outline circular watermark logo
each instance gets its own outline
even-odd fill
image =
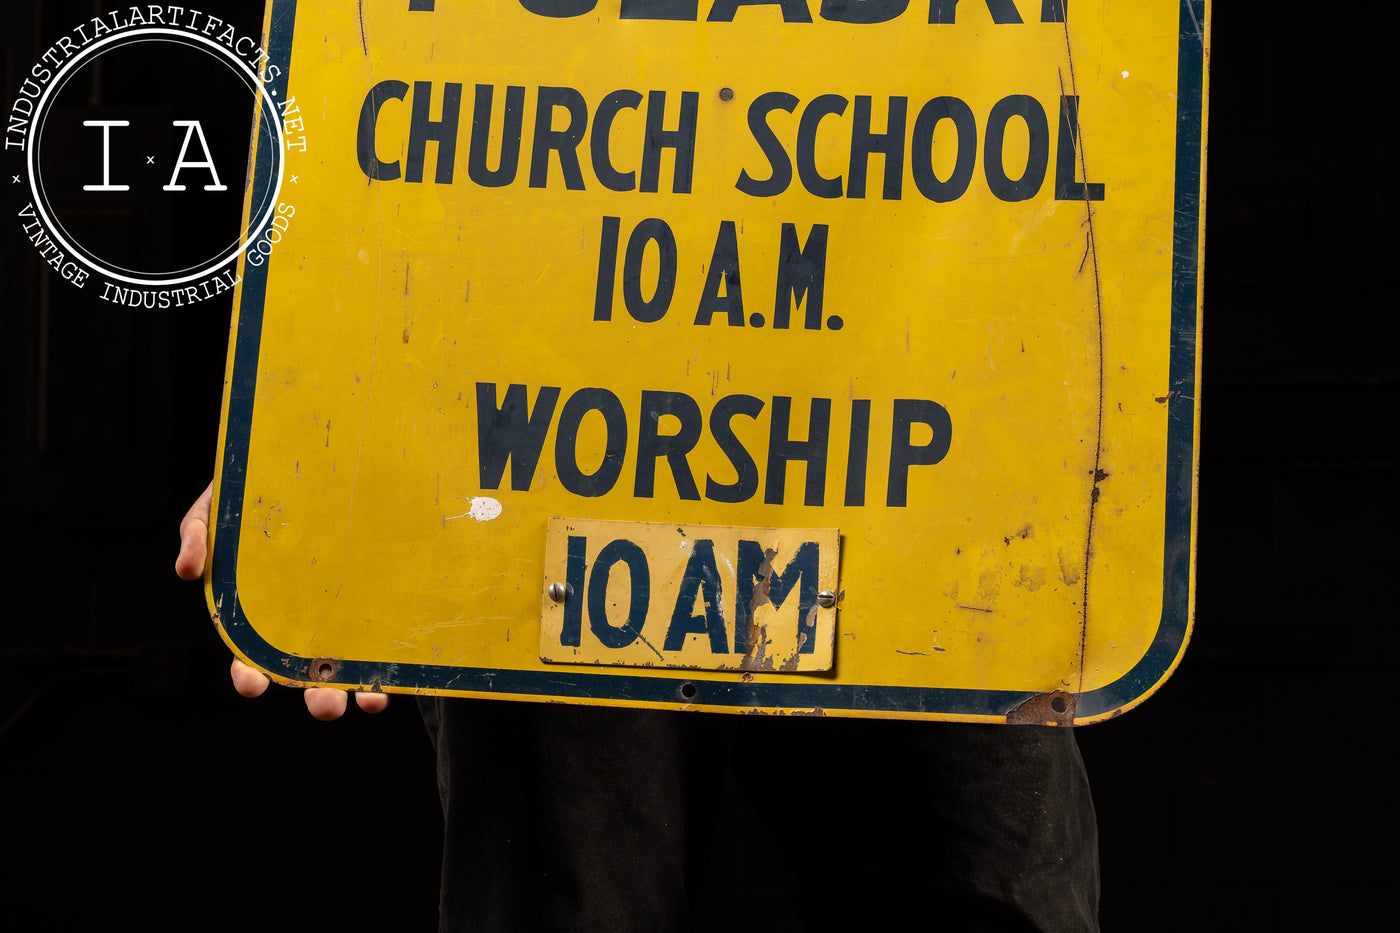
[[[237,260],[267,234],[278,230],[295,209],[280,200],[287,153],[305,150],[305,137],[290,138],[285,126],[290,105],[281,69],[269,59],[258,40],[211,15],[179,7],[133,7],[80,23],[46,49],[23,79],[10,107],[4,141],[12,192],[21,192],[15,216],[41,259],[64,281],[123,307],[178,308],[224,294],[238,284]],[[256,159],[260,182],[244,187]]]

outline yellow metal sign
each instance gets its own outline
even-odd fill
[[[245,255],[231,346],[208,596],[233,649],[284,682],[523,699],[1001,721],[1093,722],[1137,703],[1168,675],[1186,644],[1192,605],[1206,8],[1199,0],[1102,5],[1049,0],[502,0],[491,4],[387,0],[328,5],[272,0],[264,78],[282,113],[285,159],[256,152],[249,197],[282,182],[277,217]],[[771,654],[756,656],[748,625],[757,619]],[[783,599],[744,604],[776,581]]]

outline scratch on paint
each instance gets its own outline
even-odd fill
[[[360,36],[363,54],[368,56],[367,39],[364,21],[364,0],[358,0],[357,8]]]
[[[1091,261],[1094,291],[1094,319],[1097,341],[1097,411],[1095,427],[1094,461],[1090,490],[1083,562],[1083,586],[1081,602],[1081,627],[1078,666],[1078,693],[1083,691],[1088,622],[1090,573],[1093,553],[1095,511],[1099,495],[1098,485],[1107,474],[1100,468],[1103,449],[1103,405],[1105,388],[1102,284],[1097,253],[1092,203],[1088,198],[1087,148],[1081,126],[1077,124],[1073,130],[1078,146],[1081,177],[1085,179],[1086,235],[1086,254]],[[1069,74],[1069,94],[1078,95],[1068,20],[1066,16],[1064,26],[1065,47]],[[1060,81],[1063,94],[1064,76],[1061,72]]]
[[[658,659],[665,660],[664,655],[658,650],[654,646],[647,638],[639,633],[641,632],[636,632],[638,639],[657,655]],[[633,629],[634,633],[637,630]]]
[[[1185,5],[1190,14],[1196,37],[1203,41],[1202,29],[1198,18],[1195,9],[1193,2],[1187,2]]]
[[[279,501],[269,506],[266,511],[261,525],[261,529],[264,535],[269,538],[272,537],[269,527],[273,520],[282,514],[281,499]],[[279,522],[278,526],[284,526],[288,524],[287,522]]]

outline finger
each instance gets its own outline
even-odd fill
[[[388,706],[390,699],[389,694],[374,692],[356,692],[355,698],[358,708],[367,713],[372,714],[381,712]]]
[[[195,580],[203,576],[205,560],[207,555],[208,526],[212,496],[212,481],[190,508],[180,525],[180,549],[175,564],[175,570],[180,579]]]
[[[331,688],[318,688],[309,688],[304,691],[304,698],[308,710],[313,717],[322,721],[331,721],[339,718],[345,713],[347,706],[347,694],[343,691]]]
[[[266,691],[270,682],[264,674],[250,667],[236,657],[231,664],[230,675],[236,692],[245,697],[257,697]]]

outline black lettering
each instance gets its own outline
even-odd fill
[[[984,172],[990,189],[998,199],[1009,202],[1027,201],[1038,192],[1043,182],[1048,166],[1049,131],[1045,110],[1035,98],[1027,95],[1011,95],[994,104],[988,118],[983,157]],[[1012,117],[1021,117],[1025,122],[1029,132],[1029,148],[1026,167],[1019,178],[1012,180],[1006,175],[1003,160],[1003,140],[1007,124]]]
[[[665,222],[656,218],[650,218],[639,223],[630,236],[624,260],[622,280],[625,306],[632,317],[641,323],[652,323],[659,320],[666,314],[673,296],[677,266],[677,248],[673,233]],[[642,293],[641,274],[644,255],[648,244],[656,242],[659,254],[658,280],[651,299],[644,299]]]
[[[661,151],[669,148],[675,150],[672,192],[686,194],[691,192],[694,158],[699,94],[693,91],[682,92],[678,126],[676,130],[663,130],[666,95],[664,91],[649,91],[646,116],[646,139],[642,163],[640,191],[653,193],[658,192]]]
[[[803,542],[780,575],[775,573],[772,564],[777,551],[761,548],[757,542],[740,540],[737,559],[735,653],[746,654],[750,651],[754,611],[760,606],[769,602],[778,610],[795,588],[798,594],[797,640],[799,653],[813,653],[815,646],[815,614],[820,561],[819,548],[817,542]]]
[[[871,401],[866,399],[852,399],[851,423],[846,474],[844,506],[863,506],[865,502],[865,493],[867,470]]]
[[[684,648],[687,634],[708,634],[711,653],[728,654],[728,642],[722,612],[722,586],[717,567],[712,539],[700,539],[694,541],[680,585],[676,603],[665,638],[664,647],[665,651],[678,651]],[[697,595],[703,600],[704,615],[696,615],[693,611]]]
[[[721,222],[706,280],[694,323],[698,325],[709,325],[716,313],[726,314],[728,325],[743,327],[744,316],[736,229],[733,221],[726,220]],[[719,293],[722,286],[725,293],[722,297]]]
[[[813,195],[824,198],[838,198],[842,196],[842,181],[840,175],[833,179],[828,179],[820,175],[815,165],[816,134],[819,123],[826,116],[844,114],[848,102],[844,97],[826,93],[815,98],[806,106],[800,119],[797,141],[797,165],[798,175],[805,189]]]
[[[907,503],[907,487],[909,467],[915,465],[933,465],[941,461],[949,451],[951,443],[951,418],[944,407],[932,401],[919,399],[895,399],[894,404],[893,425],[887,493],[887,507],[905,507]],[[911,444],[911,425],[916,422],[928,425],[932,435],[927,444],[916,447]]]
[[[399,179],[401,172],[399,161],[385,162],[376,157],[376,127],[379,111],[389,99],[403,100],[410,86],[403,81],[387,80],[375,85],[365,97],[359,117],[356,148],[358,161],[361,169],[368,178],[389,181]]]
[[[805,245],[800,244],[795,225],[785,222],[782,226],[774,310],[774,327],[780,329],[789,328],[791,309],[806,303],[804,329],[820,330],[823,303],[828,226],[824,224],[814,224]]]
[[[511,465],[511,489],[517,491],[529,490],[560,392],[558,387],[540,387],[533,412],[528,410],[528,388],[523,384],[510,384],[500,408],[496,404],[496,385],[492,383],[476,383],[478,442],[479,487],[493,490],[498,488],[507,463]]]
[[[621,402],[610,390],[599,388],[585,388],[574,392],[566,402],[560,413],[555,442],[555,459],[556,473],[562,486],[571,493],[584,497],[599,497],[612,490],[620,476],[626,451],[628,432],[626,417]],[[584,474],[578,466],[577,435],[583,418],[589,411],[597,411],[603,416],[606,428],[606,439],[603,459],[593,474]]]
[[[594,173],[605,188],[614,191],[631,191],[636,187],[636,171],[621,173],[614,168],[610,160],[609,139],[612,123],[618,112],[623,109],[638,109],[643,97],[638,91],[624,89],[610,92],[599,105],[595,114],[590,137],[590,146]]]
[[[1069,200],[1100,201],[1104,199],[1105,189],[1103,183],[1075,182],[1078,171],[1077,145],[1079,126],[1078,109],[1079,99],[1077,95],[1061,95],[1060,120],[1056,165],[1056,200]]]
[[[799,460],[806,464],[804,506],[819,506],[823,504],[826,473],[831,400],[824,398],[812,398],[806,441],[795,441],[789,437],[792,398],[777,395],[773,400],[766,471],[764,502],[768,504],[782,504],[785,499],[786,466],[790,461]]]
[[[637,639],[644,624],[649,606],[650,588],[649,567],[644,553],[638,545],[625,539],[616,539],[602,549],[594,563],[589,582],[587,598],[590,629],[603,645],[611,649],[625,648]],[[618,563],[626,563],[630,577],[630,597],[627,618],[621,626],[615,627],[609,623],[607,612],[607,592],[612,568]]]
[[[698,0],[621,0],[620,19],[670,20],[694,22],[698,21]]]
[[[524,86],[507,86],[506,91],[501,149],[497,169],[493,172],[487,165],[494,88],[490,85],[477,84],[475,90],[472,131],[468,161],[468,177],[476,184],[483,187],[503,187],[514,181],[518,170],[525,90]]]
[[[586,570],[587,537],[571,535],[567,537],[566,556],[566,594],[563,606],[563,616],[560,639],[561,645],[576,647],[581,645],[581,632],[584,596],[584,581]]]
[[[520,0],[521,6],[529,12],[540,16],[554,18],[566,18],[582,15],[592,11],[596,4],[597,0]]]
[[[869,155],[878,152],[884,156],[884,176],[882,196],[886,200],[898,200],[901,196],[903,174],[904,142],[908,99],[904,97],[890,97],[886,131],[882,134],[871,133],[871,96],[856,96],[855,102],[847,197],[864,198]]]
[[[784,192],[792,181],[792,164],[784,147],[768,125],[766,115],[776,109],[792,113],[799,102],[798,98],[788,93],[775,91],[762,94],[755,99],[748,109],[748,125],[752,136],[759,146],[772,169],[770,176],[765,180],[759,181],[752,178],[744,168],[735,186],[737,190],[754,197],[770,197]]]
[[[985,0],[995,24],[1018,24],[1023,22],[1012,0]],[[930,0],[928,23],[933,24],[953,24],[955,20],[955,12],[958,0]]]
[[[549,165],[549,151],[557,152],[567,190],[585,190],[577,150],[587,127],[587,106],[581,94],[576,89],[565,87],[540,87],[538,93],[529,182],[531,188],[546,188]],[[553,112],[561,106],[568,112],[569,123],[561,130],[553,130]]]
[[[924,197],[936,203],[944,203],[956,200],[964,194],[972,178],[976,163],[977,133],[975,118],[967,104],[958,98],[943,96],[934,99],[925,104],[916,118],[911,139],[912,173],[917,188]],[[944,119],[952,120],[957,136],[957,155],[953,171],[946,181],[939,179],[932,168],[932,152],[933,138],[937,125]]]
[[[611,312],[613,303],[620,221],[620,217],[604,216],[600,237],[600,250],[595,297],[594,320],[599,321],[611,320]]]
[[[819,14],[821,18],[830,21],[857,24],[873,24],[891,21],[903,13],[908,7],[909,0],[822,0]]]
[[[458,83],[446,83],[444,89],[441,120],[434,121],[429,118],[432,90],[432,82],[418,81],[414,83],[405,181],[411,183],[422,183],[427,142],[437,142],[437,159],[434,180],[436,184],[450,184],[453,179],[462,85]]]
[[[694,399],[684,393],[643,390],[641,398],[641,417],[638,427],[638,456],[634,486],[634,497],[651,498],[653,494],[657,459],[665,456],[681,499],[698,501],[700,496],[688,464],[687,455],[694,448],[702,433],[703,419],[698,405]],[[660,420],[665,414],[680,419],[680,428],[674,436],[659,434]]]
[[[707,18],[707,22],[732,22],[737,9],[742,6],[776,5],[781,8],[784,23],[811,23],[812,19],[805,0],[716,0]]]
[[[710,432],[735,470],[737,481],[727,484],[718,483],[710,474],[706,479],[705,497],[712,501],[726,503],[740,503],[751,499],[759,487],[759,474],[755,461],[735,434],[730,422],[735,415],[743,415],[755,420],[764,407],[764,402],[750,395],[732,395],[722,398],[712,409],[709,420]]]

